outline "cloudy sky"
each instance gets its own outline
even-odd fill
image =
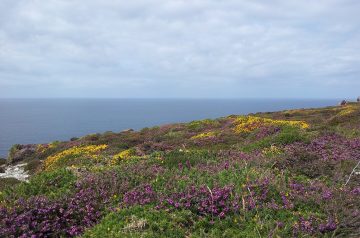
[[[166,0],[85,0],[0,0],[0,97],[117,97],[166,98],[173,97],[230,98],[241,97],[312,98],[356,97],[360,95],[360,0]]]

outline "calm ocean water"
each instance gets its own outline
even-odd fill
[[[226,116],[232,114],[246,114],[252,112],[274,111],[288,109],[318,107],[335,105],[339,100],[335,99],[323,100],[280,100],[258,99],[233,99],[229,100],[209,99],[97,99],[0,99],[0,156],[5,157],[9,148],[14,144],[45,143],[57,140],[68,140],[72,137],[79,137],[87,134],[108,131],[118,132],[127,128],[139,129],[156,125],[175,122],[187,122],[193,120]]]

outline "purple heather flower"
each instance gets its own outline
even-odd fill
[[[326,190],[322,193],[322,197],[324,200],[328,200],[332,198],[332,192],[330,190]]]
[[[229,163],[230,162],[226,161],[224,167],[224,169],[228,170],[229,168]]]
[[[360,195],[360,187],[356,188],[351,191],[351,194],[356,195]]]
[[[281,198],[283,203],[283,207],[286,209],[290,209],[293,208],[294,205],[290,202],[285,194],[281,193]]]
[[[178,168],[181,172],[183,169],[183,165],[180,161],[180,163],[178,163]]]
[[[305,220],[304,218],[300,217],[299,222],[301,230],[304,232],[311,234],[314,232],[314,229],[311,218],[310,220]]]
[[[337,226],[333,219],[329,219],[327,223],[323,224],[320,224],[319,227],[319,231],[322,233],[330,232],[336,230]]]
[[[276,224],[278,228],[283,228],[284,227],[284,223],[280,221],[277,221]]]

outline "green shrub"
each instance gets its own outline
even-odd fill
[[[262,150],[267,147],[269,147],[271,146],[273,142],[271,137],[266,137],[262,139],[253,143],[252,143],[242,146],[241,150],[245,152],[251,152],[257,150]]]
[[[10,163],[14,162],[13,161],[13,157],[15,156],[16,152],[20,150],[23,147],[19,144],[16,144],[12,146],[9,151],[9,155],[7,161]]]
[[[1,196],[2,192],[1,191],[7,188],[10,188],[17,184],[18,184],[22,181],[20,181],[14,178],[0,178],[0,199],[1,201]]]
[[[185,133],[182,131],[171,131],[169,132],[163,136],[163,139],[168,140],[177,140],[181,139],[179,140],[183,139]]]
[[[32,196],[40,195],[44,195],[51,198],[55,198],[61,196],[63,196],[70,192],[76,180],[76,177],[71,171],[62,169],[49,172],[44,172],[36,175],[29,180],[29,182],[23,182],[17,185],[18,186],[7,187],[0,196],[0,200],[4,200],[10,202],[20,198],[24,198],[25,199]]]
[[[7,162],[7,160],[3,158],[0,158],[0,166],[5,165]]]
[[[167,238],[186,237],[186,233],[190,230],[193,223],[193,214],[188,211],[177,211],[172,213],[162,210],[156,210],[153,208],[148,206],[146,207],[134,207],[127,209],[121,210],[117,213],[111,213],[104,218],[100,223],[93,228],[87,231],[83,236],[84,238],[99,237],[108,238],[117,237],[162,237]]]
[[[26,171],[31,175],[35,174],[41,166],[42,165],[42,161],[41,161],[37,159],[33,159],[35,160],[30,160],[26,165],[24,169]]]
[[[183,164],[184,166],[188,165],[192,166],[198,163],[203,162],[208,162],[208,161],[216,159],[215,154],[211,152],[204,150],[191,150],[189,151],[172,151],[164,155],[164,161],[163,159],[164,166],[168,167],[169,168],[177,168],[179,165],[179,163]]]
[[[208,127],[216,127],[220,125],[219,121],[215,120],[207,119],[203,120],[201,120],[193,121],[187,124],[187,129],[195,131],[198,131],[204,129]]]
[[[307,141],[307,137],[306,137],[304,132],[301,129],[292,127],[284,127],[279,134],[276,135],[274,139],[275,144],[284,145],[291,144],[295,142],[306,141]]]
[[[165,237],[181,238],[190,237],[209,237],[213,238],[222,237],[266,237],[271,233],[276,237],[291,237],[292,224],[295,220],[290,211],[282,210],[275,212],[271,210],[265,210],[259,213],[250,212],[246,214],[235,214],[222,219],[207,217],[200,217],[187,210],[179,210],[171,211],[157,210],[150,206],[143,207],[136,207],[128,208],[108,214],[98,225],[86,231],[82,237],[87,238],[99,237],[104,238],[111,237],[146,237],[150,238]],[[284,221],[282,229],[277,227],[275,220]]]
[[[99,133],[95,133],[97,134],[91,134],[87,135],[82,138],[81,139],[87,142],[94,142],[100,139],[101,138],[101,134]]]
[[[263,150],[263,149],[271,146],[272,145],[279,145],[279,146],[291,144],[297,142],[308,142],[308,138],[306,132],[305,132],[301,129],[293,127],[283,127],[279,133],[274,135],[275,136],[268,136],[262,139],[246,145],[242,146],[241,150],[246,152],[250,152],[258,150]],[[249,139],[253,138],[253,134],[249,134]]]

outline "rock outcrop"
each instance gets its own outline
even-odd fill
[[[14,164],[24,160],[25,159],[30,158],[35,154],[37,147],[38,146],[33,144],[29,144],[27,145],[14,145],[10,150],[8,158],[8,163]]]
[[[348,102],[346,100],[342,100],[339,104],[340,106],[344,106],[347,105]]]
[[[135,130],[133,129],[129,128],[131,129],[126,129],[120,132],[126,133],[127,132],[133,132]]]
[[[22,181],[27,181],[29,176],[29,175],[25,170],[26,163],[22,163],[24,164],[11,165],[7,166],[4,171],[4,173],[0,173],[0,179],[9,178],[13,178]]]

